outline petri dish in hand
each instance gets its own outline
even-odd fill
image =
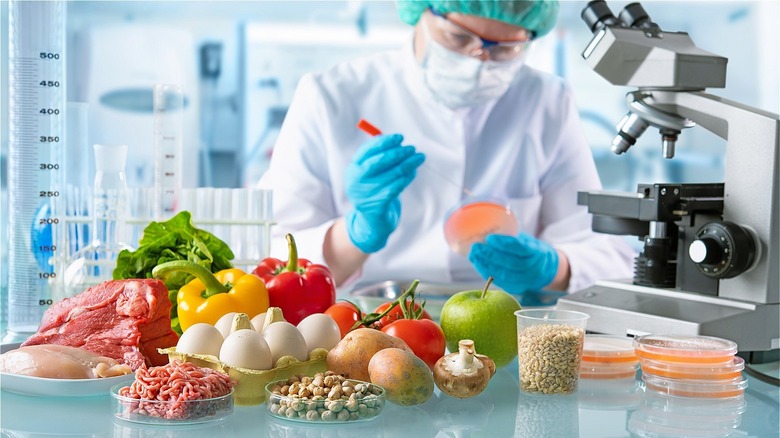
[[[445,219],[444,226],[445,238],[452,251],[464,256],[468,254],[473,243],[483,241],[488,234],[495,234],[516,235],[520,229],[516,217],[508,205],[494,199],[486,198],[465,198],[449,211]]]

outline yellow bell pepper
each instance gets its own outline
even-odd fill
[[[264,282],[257,276],[235,268],[227,269],[214,273],[193,262],[180,260],[163,263],[154,268],[152,274],[156,278],[163,276],[170,271],[183,271],[197,277],[180,288],[177,295],[178,316],[182,331],[197,323],[207,323],[213,325],[224,315],[231,312],[245,313],[251,318],[266,311],[269,306],[269,296]]]

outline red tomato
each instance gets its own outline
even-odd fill
[[[441,327],[435,322],[429,319],[399,319],[382,328],[381,331],[392,336],[399,338],[405,341],[417,357],[421,358],[432,370],[437,361],[445,354],[446,342],[445,335]]]
[[[362,313],[358,307],[352,303],[343,301],[339,301],[332,305],[322,313],[324,313],[332,317],[336,322],[340,329],[342,339],[350,331],[356,322],[361,320],[362,316]]]
[[[377,328],[382,328],[397,320],[404,319],[403,312],[400,305],[394,308],[386,315],[380,319],[377,325]],[[374,311],[374,313],[380,314],[384,312],[387,308],[391,306],[392,302],[386,302],[377,307]],[[423,310],[423,313],[420,319],[425,319],[432,320],[431,316],[429,315],[427,311]],[[405,301],[405,306],[408,311],[410,308],[410,301]],[[415,309],[420,309],[419,303],[415,302]]]

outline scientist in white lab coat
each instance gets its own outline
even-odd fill
[[[272,189],[277,235],[294,234],[300,256],[327,263],[339,285],[367,284],[381,281],[420,279],[422,283],[478,283],[492,275],[496,285],[518,296],[542,290],[577,291],[600,279],[631,277],[633,250],[619,237],[592,233],[586,207],[576,205],[577,191],[601,189],[600,182],[588,144],[583,136],[572,92],[561,79],[524,65],[526,47],[552,30],[558,13],[558,1],[439,1],[397,0],[401,20],[414,26],[413,38],[400,49],[360,58],[302,77],[276,143],[268,172],[263,177],[259,186]],[[445,240],[442,223],[448,211],[464,198],[464,187],[475,195],[505,199],[519,220],[519,236],[489,235],[484,243],[474,243],[467,257],[451,252]],[[387,134],[371,137],[355,126],[363,117]],[[286,252],[277,244],[271,254],[284,259]]]

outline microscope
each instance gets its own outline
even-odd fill
[[[706,93],[705,88],[725,88],[727,59],[697,48],[687,33],[663,31],[637,2],[627,5],[616,18],[603,0],[591,1],[580,14],[594,35],[581,56],[597,73],[614,85],[637,87],[626,95],[629,112],[619,123],[611,148],[616,154],[626,153],[649,126],[660,130],[662,156],[667,159],[674,158],[676,141],[683,130],[699,126],[726,140],[725,182],[684,184],[640,184],[636,193],[579,192],[577,204],[586,205],[593,218],[592,229],[604,233],[636,236],[644,241],[642,249],[634,264],[634,279],[599,282],[594,286],[559,299],[557,308],[583,311],[591,315],[587,330],[599,333],[635,336],[651,333],[666,333],[713,336],[736,341],[741,352],[776,361],[780,342],[780,190],[778,179],[780,140],[780,116]]]

